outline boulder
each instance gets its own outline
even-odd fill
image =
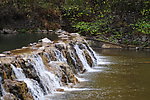
[[[71,36],[81,36],[77,33],[70,33]]]
[[[6,34],[13,34],[18,32],[10,29],[4,29],[2,30],[3,32],[1,33]]]
[[[33,98],[29,92],[27,87],[26,83],[25,83],[21,81],[14,81],[16,80],[13,81],[9,79],[5,79],[7,80],[4,80],[4,87],[6,91],[6,92],[13,93],[11,94],[15,95],[15,97],[19,98],[17,99],[26,100],[33,100]]]
[[[60,43],[55,43],[55,47],[59,49],[59,50],[66,49],[66,44],[63,42],[58,42]]]
[[[41,42],[46,43],[54,43],[52,41],[47,38],[43,38],[42,40],[41,38]]]
[[[0,54],[0,57],[6,57],[6,54]]]

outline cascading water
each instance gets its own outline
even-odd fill
[[[42,49],[38,49],[39,51],[28,54],[24,55],[14,56],[17,58],[13,58],[17,61],[11,61],[13,62],[7,65],[11,66],[11,70],[13,70],[14,74],[17,79],[14,79],[14,77],[8,80],[17,81],[21,81],[27,84],[28,90],[27,92],[30,92],[32,95],[34,100],[43,100],[45,97],[45,95],[48,95],[57,91],[60,89],[66,89],[62,86],[66,87],[72,84],[76,84],[77,83],[77,79],[82,80],[81,78],[76,77],[78,73],[84,71],[85,68],[88,71],[92,71],[94,70],[90,67],[93,67],[94,64],[96,64],[96,55],[94,51],[87,45],[86,41],[82,41],[76,42],[79,40],[69,40],[68,43],[66,41],[66,48],[62,48],[61,50],[55,45],[54,47],[50,47],[52,46],[48,44],[43,44],[45,45],[49,45],[49,46],[43,46],[41,43],[42,47]],[[4,96],[5,94],[5,90],[2,85],[1,78],[0,76],[0,86],[2,91],[1,95]],[[11,93],[16,96],[17,97],[15,93],[13,94],[13,92],[8,91],[6,91]],[[80,48],[79,44],[83,47],[84,48]],[[88,62],[90,58],[91,62]],[[19,65],[20,67],[16,66]]]
[[[88,47],[84,44],[82,44],[90,56],[92,60],[93,64],[93,66],[97,64],[97,57],[94,51],[88,46]]]
[[[0,93],[1,91],[0,95],[5,95],[7,93],[2,85],[2,78],[0,76],[0,91],[1,89]],[[2,98],[1,97],[1,99],[2,99]]]
[[[94,61],[96,66],[97,62],[98,63],[97,59],[98,61],[98,57],[94,50],[90,47],[86,40],[83,41],[87,44],[85,45],[83,44],[87,49],[90,53],[91,54],[91,58],[92,56],[94,60],[95,59],[95,61]]]
[[[54,52],[56,56],[57,61],[61,61],[67,63],[67,60],[66,59],[60,51],[56,49]]]
[[[76,53],[78,56],[80,60],[84,66],[87,71],[92,71],[92,69],[87,62],[84,52],[80,49],[78,45],[75,45],[74,47],[76,51]]]
[[[47,70],[46,69],[46,68],[41,57],[38,55],[34,55],[30,57],[31,61],[32,62],[30,62],[33,66],[37,73],[39,78],[40,78],[40,80],[44,87],[46,93],[45,94],[51,93],[51,92],[55,91],[55,89],[60,87],[61,85],[58,78],[53,74]]]
[[[33,96],[35,100],[41,100],[44,96],[43,91],[40,87],[37,81],[36,81],[32,79],[26,78],[25,74],[23,73],[21,68],[17,68],[13,65],[11,63],[11,66],[14,72],[17,79],[17,80],[25,82],[27,85],[27,86],[32,94],[32,96]]]

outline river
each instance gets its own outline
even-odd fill
[[[49,99],[56,100],[150,100],[150,78],[149,80],[150,72],[150,52],[146,51],[125,50],[115,49],[95,49],[98,55],[99,53],[98,59],[99,57],[98,63],[98,67],[97,65],[94,69],[98,70],[94,72],[88,72],[84,74],[79,76],[83,81],[75,86],[73,89],[69,89],[62,93],[56,93],[56,95],[50,96],[46,99],[49,100]]]
[[[52,33],[47,34],[43,34],[39,33],[40,34],[36,33],[20,33],[16,34],[0,34],[0,53],[4,51],[6,51],[20,48],[24,46],[27,46],[28,44],[36,42],[40,39],[47,37],[51,40],[56,40],[58,38],[56,34]]]
[[[87,72],[81,75],[78,75],[82,81],[73,88],[67,89],[66,88],[64,92],[57,93],[51,96],[51,94],[47,96],[47,100],[51,99],[54,100],[150,100],[150,78],[149,80],[150,72],[150,52],[146,51],[127,50],[117,49],[94,49],[98,55],[98,65],[94,67],[92,72]],[[7,50],[11,50],[17,48],[21,48],[22,46],[26,46],[30,43],[36,42],[40,39],[46,37],[50,38],[52,40],[56,40],[57,36],[53,34],[18,34],[14,35],[0,35],[0,52]]]

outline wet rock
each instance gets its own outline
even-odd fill
[[[0,57],[6,57],[6,54],[0,54]]]
[[[76,83],[77,81],[77,80],[74,75],[74,74],[69,65],[63,62],[54,61],[50,63],[50,66],[53,68],[55,68],[54,72],[60,77],[61,77],[61,83],[62,81],[64,85],[67,85],[69,83]]]
[[[46,30],[42,30],[42,33],[47,34],[49,32]]]
[[[78,45],[80,49],[85,49],[85,46],[82,44],[78,44]]]
[[[0,30],[0,34],[4,34],[4,31],[2,30]]]
[[[63,42],[58,42],[60,43],[55,43],[55,47],[59,49],[59,50],[66,49],[66,44]]]
[[[55,90],[59,92],[64,92],[64,89],[59,88],[57,89]]]
[[[3,100],[18,100],[15,95],[11,94],[12,93],[8,93],[3,96]]]
[[[15,31],[8,29],[3,29],[2,32],[4,34],[13,34],[18,32],[16,31]]]
[[[61,34],[59,33],[65,32],[61,29],[58,29],[56,32],[56,34]]]
[[[93,67],[94,62],[93,62],[91,57],[87,51],[84,51],[85,56],[89,65],[91,66],[89,67]]]
[[[70,33],[71,36],[81,36],[77,33]]]
[[[5,51],[2,53],[7,54],[8,54],[8,55],[12,53],[9,51]]]
[[[53,30],[48,30],[48,32],[53,32]]]
[[[64,38],[68,38],[70,36],[63,34],[62,34],[57,37]]]
[[[27,86],[24,82],[18,81],[14,81],[7,79],[8,80],[4,80],[4,87],[6,90],[8,92],[13,93],[11,94],[16,95],[14,96],[22,100],[33,100],[33,96],[32,98],[31,94],[29,94]]]
[[[41,42],[46,43],[52,43],[52,41],[47,38],[45,38],[41,40]]]

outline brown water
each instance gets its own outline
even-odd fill
[[[113,49],[105,49],[103,50],[99,49],[95,49],[98,54],[100,54],[99,59],[99,65],[94,69],[101,70],[97,72],[90,72],[80,76],[81,77],[86,79],[87,81],[82,82],[78,84],[75,88],[77,90],[67,91],[62,94],[58,94],[49,98],[48,100],[50,99],[55,100],[150,100],[150,52],[146,51],[137,51],[133,50],[133,51]]]

